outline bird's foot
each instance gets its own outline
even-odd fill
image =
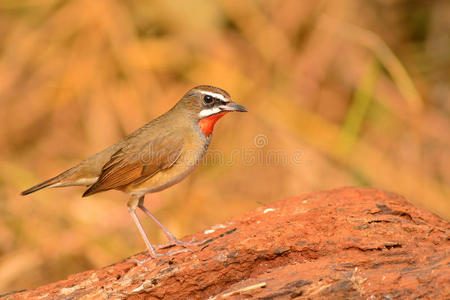
[[[175,255],[181,253],[190,252],[194,252],[193,250],[189,249],[180,249],[182,250],[177,250],[169,251],[166,253],[162,253],[164,254],[158,253],[150,254],[150,256],[142,260],[135,259],[135,258],[129,260],[132,262],[136,263],[137,266],[142,265],[148,262],[153,259],[156,259],[162,257]]]
[[[136,263],[137,266],[142,265],[153,259],[155,259],[166,255],[164,254],[157,254],[155,255],[151,255],[148,257],[142,260],[139,260],[135,258],[130,259],[129,261],[132,262]]]
[[[156,244],[155,249],[163,249],[172,247],[177,245],[182,247],[186,248],[190,246],[197,246],[202,244],[207,241],[208,241],[208,239],[204,239],[199,241],[194,241],[194,238],[191,239],[191,241],[187,242],[180,240],[174,237],[167,243],[162,245],[157,245]]]

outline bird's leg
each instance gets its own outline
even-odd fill
[[[150,258],[142,261],[137,260],[133,260],[136,261],[138,265],[143,263],[147,261],[152,258],[156,258],[157,256],[161,256],[156,253],[147,236],[139,219],[136,214],[136,209],[139,203],[144,197],[142,196],[140,197],[132,196],[130,200],[129,200],[127,204],[128,210],[140,233],[145,243],[150,254]]]
[[[203,243],[204,241],[205,240],[195,242],[192,240],[189,242],[185,242],[178,239],[161,223],[159,221],[156,217],[152,215],[150,211],[144,206],[144,198],[142,197],[139,201],[138,206],[143,212],[155,222],[158,227],[162,230],[169,240],[168,244],[160,245],[156,246],[157,249],[161,249],[170,247],[176,245],[182,246],[185,247],[193,245],[197,245]]]
[[[136,209],[140,203],[144,201],[144,196],[139,197],[133,196],[130,199],[127,204],[129,212],[139,231],[145,243],[150,254],[149,258],[143,260],[131,259],[139,265],[143,264],[150,260],[154,258],[163,256],[167,255],[171,255],[183,252],[192,251],[188,249],[186,249],[175,251],[170,251],[165,254],[160,254],[156,253],[155,249],[151,244],[139,219],[136,214]]]

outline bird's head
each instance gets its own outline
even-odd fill
[[[179,105],[188,110],[190,115],[195,121],[202,132],[207,136],[211,134],[217,120],[227,113],[230,112],[245,112],[249,111],[245,107],[233,102],[229,94],[225,91],[216,87],[206,85],[202,85],[194,88],[187,92],[177,106]]]

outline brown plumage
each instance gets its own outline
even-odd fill
[[[192,172],[199,163],[207,149],[211,138],[211,133],[215,123],[225,113],[233,111],[247,111],[245,108],[231,101],[230,95],[223,90],[215,87],[203,85],[194,88],[187,92],[181,100],[168,112],[153,120],[110,147],[84,160],[74,167],[54,177],[23,191],[21,195],[26,195],[41,189],[49,187],[82,186],[90,186],[82,196],[88,196],[96,193],[114,189],[128,193],[131,197],[128,203],[130,213],[144,239],[152,257],[157,256],[134,212],[138,206],[158,224],[173,244],[187,245],[183,242],[178,240],[163,226],[157,221],[143,205],[144,195],[148,193],[160,191],[180,181]]]

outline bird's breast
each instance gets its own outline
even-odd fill
[[[184,142],[183,149],[179,157],[171,167],[160,171],[153,176],[138,185],[129,186],[124,191],[135,194],[142,194],[156,192],[163,190],[179,182],[185,178],[198,166],[207,150],[212,135],[206,136],[197,129],[190,128],[184,132]]]

